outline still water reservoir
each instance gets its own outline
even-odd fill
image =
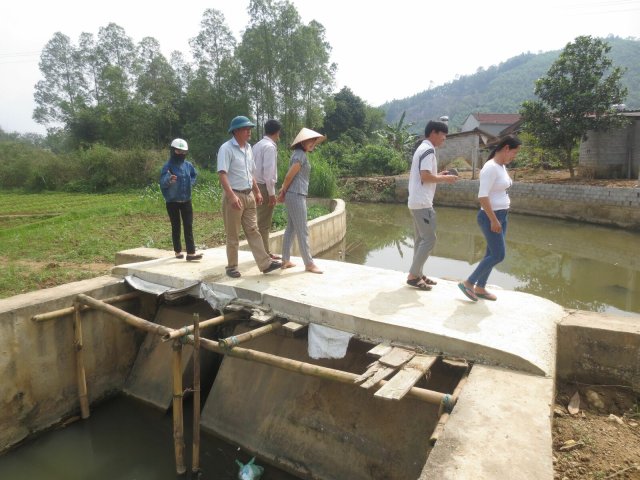
[[[549,299],[567,308],[634,316],[640,314],[640,233],[569,221],[533,216],[509,214],[506,260],[494,269],[489,279],[489,285],[528,293]],[[343,245],[324,254],[323,258],[342,258],[348,262],[387,269],[408,272],[413,254],[413,228],[410,214],[405,204],[356,204],[348,203],[347,236]],[[436,207],[438,243],[425,266],[425,275],[458,281],[465,279],[484,255],[486,244],[476,222],[477,210],[456,208]],[[425,294],[438,294],[436,286],[431,292]]]
[[[510,214],[507,238],[507,258],[492,273],[488,283],[502,289],[513,289],[547,298],[565,307],[630,316],[640,319],[640,233],[553,219]],[[175,474],[171,413],[163,414],[123,395],[94,406],[89,420],[73,422],[63,429],[48,432],[0,457],[0,479],[23,480],[157,480],[181,478]],[[347,204],[347,236],[342,244],[320,256],[363,265],[406,272],[411,264],[413,239],[411,218],[406,205]],[[484,254],[485,243],[477,225],[474,210],[439,207],[437,211],[437,245],[424,270],[430,276],[458,281],[466,277]],[[248,461],[250,455],[237,447],[223,442],[203,432],[200,458],[204,479],[236,479],[238,470],[234,460]],[[285,480],[297,478],[258,461],[266,469],[263,480]],[[191,420],[185,416],[186,461],[190,461]],[[437,287],[424,295],[439,295]],[[191,405],[185,403],[185,414],[191,414]]]

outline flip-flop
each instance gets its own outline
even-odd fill
[[[474,292],[477,297],[482,299],[491,301],[495,301],[497,300],[497,296],[493,294],[488,292],[486,293],[480,293]]]
[[[465,286],[464,283],[460,282],[459,284],[458,282],[458,287],[462,292],[465,296],[474,302],[477,302],[478,299],[476,295],[473,290]]]
[[[431,286],[437,285],[437,282],[429,278],[424,275],[420,278],[428,285],[432,285]]]
[[[407,279],[406,283],[411,286],[418,289],[425,291],[428,291],[432,289],[432,287],[426,284],[424,280],[421,278],[417,278],[413,279]]]
[[[282,267],[282,263],[277,261],[272,261],[268,267],[264,270],[261,272],[264,274],[270,273],[271,272]]]

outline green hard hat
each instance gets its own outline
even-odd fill
[[[255,127],[255,124],[249,120],[246,116],[236,116],[231,122],[227,133],[231,133],[237,129],[247,127]]]

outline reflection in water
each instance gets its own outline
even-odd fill
[[[547,218],[511,214],[507,239],[507,259],[492,272],[489,283],[505,288],[531,293],[551,300],[565,307],[593,311],[626,314],[640,313],[640,233]],[[347,204],[347,236],[343,244],[322,255],[323,258],[341,259],[353,263],[407,272],[411,263],[413,244],[412,221],[406,205],[362,204]],[[426,273],[437,277],[455,280],[466,278],[483,256],[486,243],[477,225],[476,210],[439,207],[437,211],[438,221],[438,241],[433,254],[426,263]]]

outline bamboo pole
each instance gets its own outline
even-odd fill
[[[228,337],[224,339],[219,339],[218,342],[219,346],[224,349],[231,349],[238,345],[280,329],[283,325],[281,321],[277,321],[272,323],[247,332],[234,336]]]
[[[294,360],[263,352],[239,347],[228,350],[221,348],[217,342],[204,338],[200,338],[200,347],[216,353],[258,362],[305,375],[312,376],[354,385],[354,380],[359,375],[351,373]],[[156,324],[135,316],[80,293],[77,297],[81,302],[86,302],[95,308],[112,314],[117,317],[136,327],[149,332],[161,335],[172,332],[173,329]],[[412,387],[406,395],[432,404],[440,405],[446,394],[416,387]],[[184,338],[185,343],[193,344],[194,340],[193,336],[189,335]],[[383,380],[378,384],[383,385],[387,382]]]
[[[186,470],[184,459],[184,454],[185,444],[184,439],[183,408],[182,363],[182,343],[179,341],[174,341],[173,348],[173,423],[174,446],[176,465],[176,470],[178,474],[184,474]]]
[[[450,416],[450,412],[443,412],[444,406],[444,402],[442,402],[440,408],[440,412],[442,412],[430,438],[430,443],[433,447],[437,441],[440,435],[441,435]],[[468,378],[469,370],[467,369],[463,375],[452,393],[450,402],[451,406],[451,410],[457,402],[459,396]]]
[[[31,320],[37,322],[46,321],[66,316],[72,314],[74,311],[74,306],[40,314],[32,315]],[[140,292],[136,291],[100,300],[103,302],[110,304],[124,302],[130,300],[135,299],[140,297]],[[92,308],[83,304],[81,308],[82,311]]]
[[[76,369],[81,416],[82,419],[87,419],[90,415],[89,405],[87,393],[86,377],[84,365],[83,352],[83,340],[81,320],[80,310],[81,310],[79,302],[74,302],[74,343],[76,351]]]
[[[228,313],[205,320],[199,323],[199,329],[202,330],[202,329],[221,324],[227,321],[235,320],[241,316],[241,312],[228,312]],[[183,336],[192,334],[194,330],[194,325],[189,325],[173,331],[162,336],[162,341],[164,342]]]
[[[192,473],[197,474],[200,469],[199,465],[200,451],[200,329],[199,314],[193,313],[193,336],[194,340],[192,360],[193,364],[193,437],[192,452]]]
[[[98,310],[104,311],[120,319],[133,326],[154,334],[163,335],[172,332],[173,329],[153,323],[131,314],[111,305],[83,294],[79,294],[75,297],[79,302],[92,307]]]
[[[267,353],[239,347],[228,350],[222,349],[214,342],[208,339],[200,338],[201,347],[219,353],[227,354],[226,355],[269,365],[286,370],[302,374],[353,385],[357,374],[290,359]],[[416,387],[412,387],[406,395],[432,404],[439,405],[446,394]],[[193,337],[187,337],[187,343],[193,343]],[[380,387],[387,383],[386,379],[379,382]]]

